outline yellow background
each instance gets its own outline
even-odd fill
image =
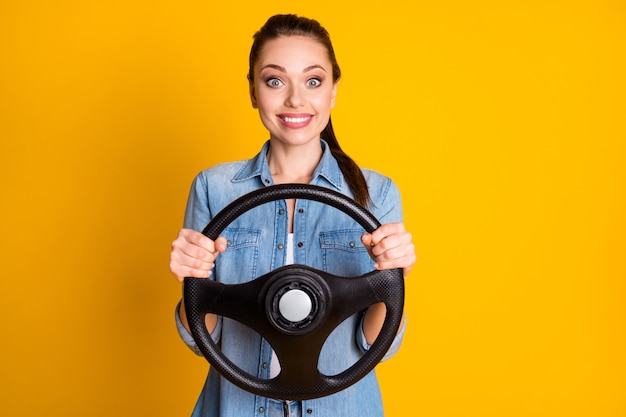
[[[207,363],[189,352],[176,335],[172,312],[181,290],[168,271],[168,251],[181,223],[188,188],[195,173],[214,163],[253,156],[267,136],[247,98],[247,56],[253,32],[274,12],[295,12],[319,19],[330,30],[344,75],[333,117],[339,140],[356,161],[394,177],[403,192],[407,225],[414,234],[419,260],[407,283],[408,332],[401,353],[378,368],[388,416],[610,416],[626,416],[626,167],[626,6],[619,0],[395,1],[354,3],[322,0],[308,3],[280,2],[120,1],[94,2],[67,0],[53,1],[0,1],[0,130],[2,287],[0,291],[0,416],[188,416],[206,375]]]

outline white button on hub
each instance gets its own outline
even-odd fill
[[[312,302],[309,296],[302,290],[295,289],[287,292],[279,299],[279,310],[282,316],[291,322],[296,323],[301,321],[308,317],[312,309]]]

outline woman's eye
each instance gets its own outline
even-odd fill
[[[312,78],[307,81],[307,86],[312,87],[317,87],[321,85],[321,80],[317,78]]]
[[[269,87],[278,87],[282,86],[282,82],[278,79],[276,78],[271,78],[267,80],[266,83]]]

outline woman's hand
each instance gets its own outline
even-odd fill
[[[176,277],[178,281],[182,282],[185,277],[208,278],[211,274],[215,260],[218,254],[226,250],[227,242],[224,237],[219,237],[214,241],[205,236],[201,233],[191,229],[181,229],[176,239],[172,244],[172,251],[170,255],[170,270]]]
[[[375,268],[381,270],[399,268],[403,268],[404,276],[407,276],[416,261],[416,256],[411,234],[406,231],[402,223],[389,223],[381,226],[372,233],[365,233],[362,237],[362,242],[367,248],[370,255],[375,262]],[[383,326],[386,313],[386,308],[384,303],[378,303],[369,307],[365,315],[363,329],[367,341],[370,345],[376,340]],[[404,319],[404,314],[398,330],[402,330]]]
[[[176,277],[178,281],[182,283],[185,277],[208,278],[211,274],[217,254],[226,251],[227,241],[224,237],[219,237],[214,241],[205,236],[201,233],[191,229],[181,229],[176,239],[172,244],[172,251],[170,255],[170,270]],[[213,332],[217,323],[217,316],[213,314],[207,314],[205,318],[206,327],[209,332]],[[185,328],[190,331],[186,316],[183,299],[179,311],[179,316]]]
[[[370,255],[375,262],[375,268],[381,270],[399,268],[403,268],[405,277],[409,273],[416,260],[415,248],[412,242],[412,235],[406,231],[403,223],[389,223],[381,226],[372,233],[365,233],[362,237],[362,242],[367,248]]]

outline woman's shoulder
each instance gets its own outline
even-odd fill
[[[367,168],[360,168],[370,189],[396,187],[395,183],[390,177],[375,170]]]
[[[390,177],[373,169],[361,168],[367,184],[371,200],[375,202],[376,205],[385,203],[396,204],[400,199],[400,192],[397,185]]]
[[[250,159],[244,160],[228,162],[222,162],[206,168],[199,172],[198,175],[208,180],[214,181],[215,180],[225,180],[229,181],[239,172],[246,166],[250,164],[251,160]]]
[[[384,181],[390,180],[390,178],[384,174],[380,173],[380,172],[373,169],[361,167],[361,169],[367,181],[371,180]]]

